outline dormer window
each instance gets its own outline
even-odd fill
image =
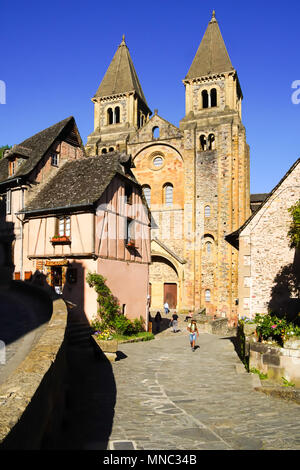
[[[59,165],[59,157],[58,153],[54,152],[53,151],[50,155],[51,161],[51,166],[53,166],[58,167]]]
[[[13,176],[15,173],[17,168],[17,164],[16,159],[12,160],[11,160],[9,164],[9,176]]]

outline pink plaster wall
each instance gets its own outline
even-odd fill
[[[124,303],[126,306],[125,314],[130,319],[142,317],[146,319],[148,279],[148,264],[134,263],[120,261],[116,260],[98,259],[98,273],[104,276],[107,280],[107,284],[114,296],[118,298],[121,308]]]

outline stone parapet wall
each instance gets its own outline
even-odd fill
[[[55,435],[55,431],[60,425],[64,409],[66,364],[64,339],[67,320],[67,309],[62,299],[54,301],[52,317],[38,341],[24,360],[0,388],[0,449],[7,449],[24,450],[39,449],[50,445]]]
[[[255,368],[268,375],[268,379],[282,384],[282,377],[295,384],[296,387],[300,387],[300,349],[281,348],[262,343],[256,343],[252,342],[250,346],[249,368]]]

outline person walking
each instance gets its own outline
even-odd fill
[[[169,312],[169,306],[167,302],[165,302],[164,305],[165,314],[167,315]]]
[[[197,336],[198,338],[199,333],[196,322],[196,320],[192,320],[190,324],[189,322],[187,329],[189,331],[189,335],[190,343],[193,353],[195,350],[195,343]]]
[[[176,333],[177,331],[178,320],[178,316],[175,311],[172,316],[172,322],[173,332]]]
[[[160,330],[160,325],[162,318],[160,312],[161,311],[157,311],[157,312],[154,319],[156,326],[156,332],[159,332]]]

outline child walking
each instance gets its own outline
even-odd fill
[[[192,320],[190,324],[189,322],[187,329],[189,332],[190,343],[193,353],[195,350],[195,343],[196,339],[199,334],[199,333],[196,322],[195,320]]]

